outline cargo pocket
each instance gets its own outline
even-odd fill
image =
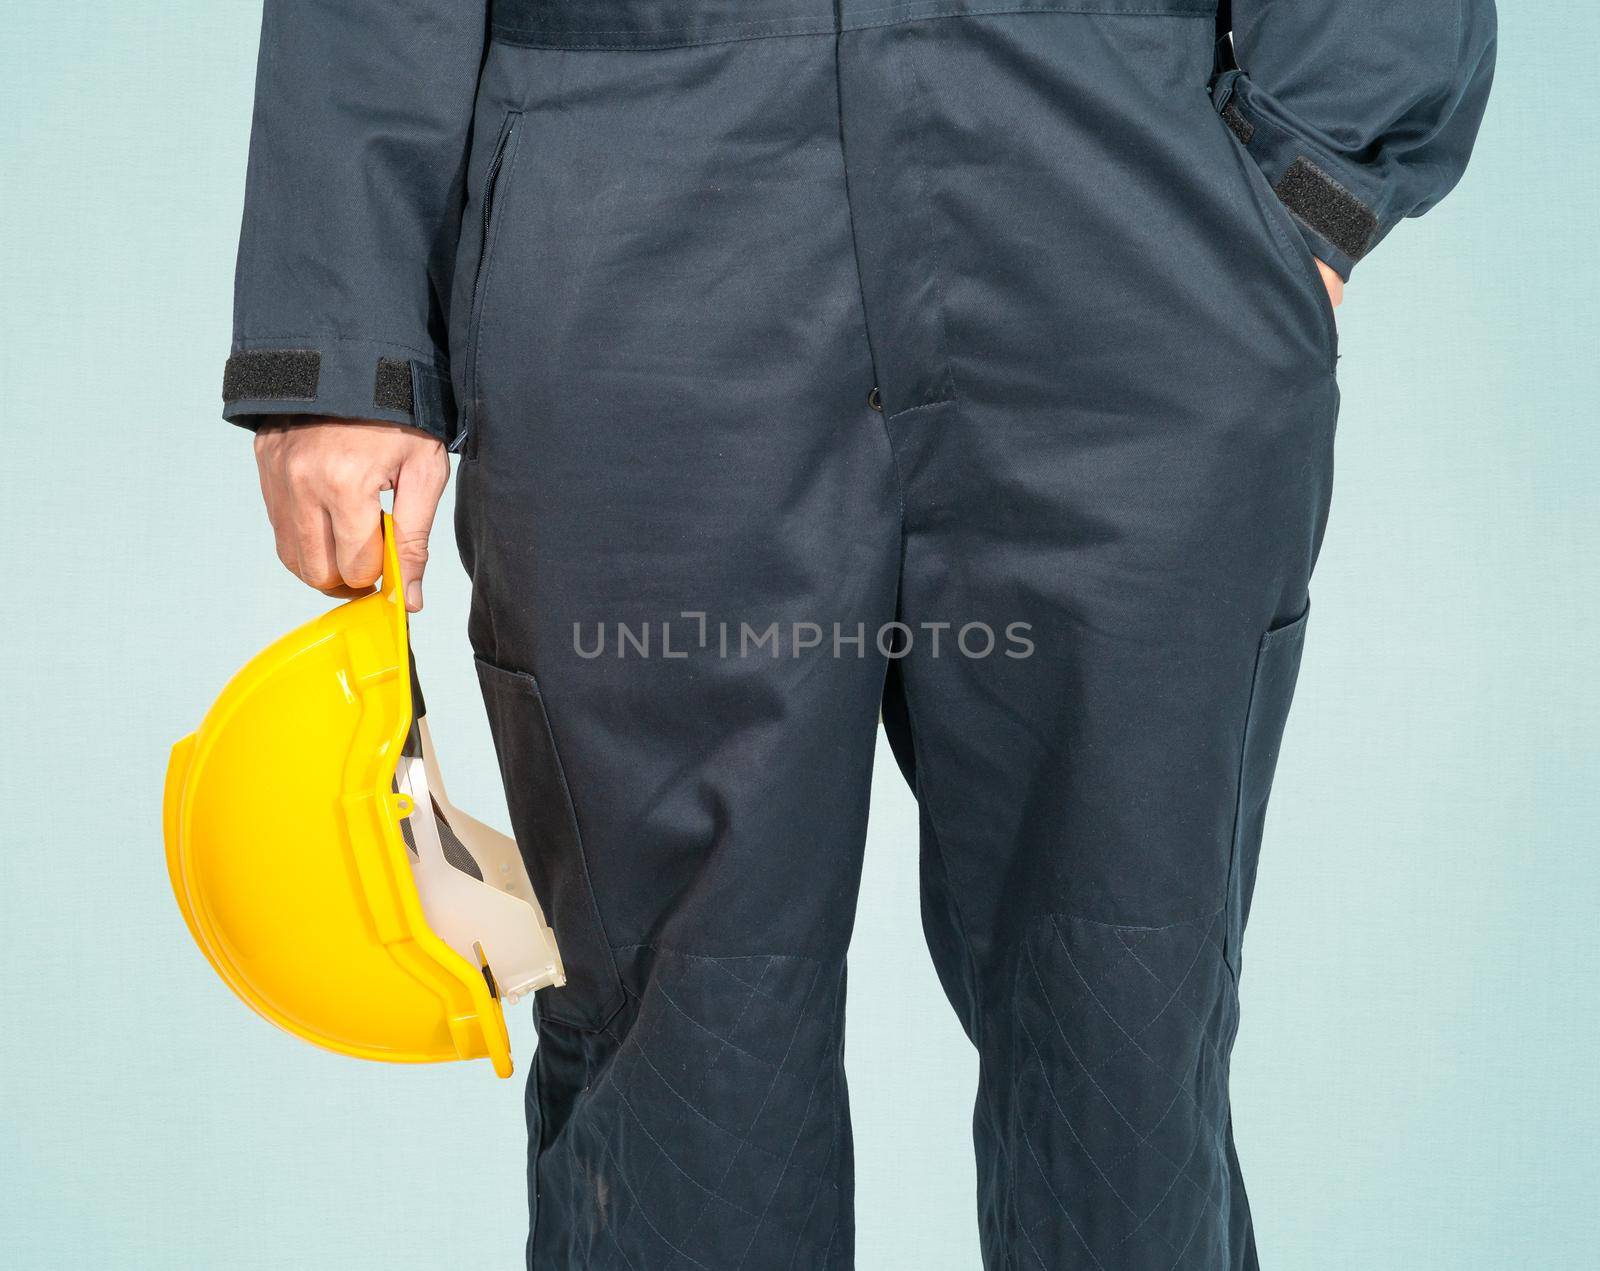
[[[576,816],[538,684],[532,675],[497,666],[479,657],[477,668],[502,774],[512,826],[536,894],[548,917],[568,976],[564,987],[540,990],[537,1000],[540,1019],[588,1030],[602,1029],[622,1005],[624,994],[593,893]]]
[[[1228,885],[1225,954],[1230,971],[1237,981],[1240,969],[1240,948],[1255,881],[1268,799],[1300,666],[1309,604],[1297,619],[1265,632],[1258,647],[1245,729]]]

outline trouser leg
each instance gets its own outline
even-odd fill
[[[462,465],[458,532],[474,588],[472,631],[515,828],[567,963],[568,986],[538,995],[540,1042],[529,1087],[531,1267],[830,1271],[852,1265],[851,1148],[842,1056],[844,952],[853,918],[884,662],[870,634],[891,616],[900,543],[889,446],[867,400],[871,384],[838,150],[832,38],[615,53],[495,48],[479,116],[485,148],[507,132],[497,116],[515,108],[521,119],[500,160],[477,304],[475,454]],[[834,650],[833,631],[867,638]]]
[[[1231,1139],[1227,1084],[1241,941],[1270,779],[1299,660],[1309,577],[1326,517],[1336,399],[1329,318],[1310,259],[1205,98],[1211,39],[1206,24],[1175,17],[1025,14],[846,33],[841,75],[881,110],[845,114],[853,196],[904,200],[904,216],[875,215],[881,250],[862,252],[868,327],[892,330],[895,304],[923,303],[914,341],[874,347],[906,506],[900,615],[914,639],[891,677],[885,715],[922,810],[925,928],[942,980],[981,1056],[975,1123],[984,1260],[989,1268],[1202,1271],[1255,1267],[1248,1208]],[[1020,658],[1005,630],[1020,621],[1032,649]],[[893,147],[892,173],[861,160]]]
[[[569,964],[570,985],[542,996],[533,1091],[534,1266],[849,1266],[849,1134],[840,1056],[843,954],[858,874],[872,731],[885,668],[869,642],[858,656],[717,657],[720,624],[875,628],[897,612],[914,633],[883,704],[923,807],[926,927],[942,978],[982,1056],[976,1123],[985,1258],[990,1267],[1250,1268],[1255,1255],[1228,1126],[1226,1075],[1241,938],[1267,790],[1298,661],[1306,586],[1325,515],[1334,411],[1331,320],[1303,244],[1206,99],[1209,24],[1176,14],[1028,14],[879,24],[845,4],[843,33],[624,53],[495,48],[484,78],[464,251],[482,260],[457,304],[475,441],[460,487],[461,543],[475,586],[473,631],[515,824]],[[1031,656],[966,656],[956,633],[974,621],[997,633],[1025,622]],[[669,658],[659,625],[686,610],[706,614],[714,649]],[[867,383],[879,384],[886,418],[865,409]],[[950,623],[937,657],[921,625]]]

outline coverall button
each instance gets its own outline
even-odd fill
[[[871,409],[881,413],[883,410],[883,404],[881,394],[878,387],[874,386],[870,391],[868,395],[868,404]]]

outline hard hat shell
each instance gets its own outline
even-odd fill
[[[513,1070],[502,1008],[484,972],[440,940],[424,916],[399,823],[413,811],[411,798],[394,790],[395,770],[413,713],[406,611],[392,528],[385,516],[383,586],[287,634],[252,659],[229,682],[196,731],[173,747],[167,775],[164,812],[167,863],[177,902],[196,942],[228,987],[267,1020],[326,1049],[363,1058],[405,1063],[487,1058],[502,1078]]]

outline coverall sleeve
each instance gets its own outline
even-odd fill
[[[1347,278],[1353,267],[1404,217],[1421,215],[1453,189],[1466,165],[1486,104],[1493,72],[1496,38],[1495,0],[1231,0],[1232,58],[1221,45],[1225,71],[1213,84],[1214,102],[1295,217],[1314,254]]]
[[[487,36],[487,0],[265,0],[243,218],[237,261],[232,349],[224,374],[224,418],[252,429],[273,419],[313,416],[378,419],[413,425],[449,442],[455,440],[456,416],[448,366],[447,307],[460,219],[473,107]]]

